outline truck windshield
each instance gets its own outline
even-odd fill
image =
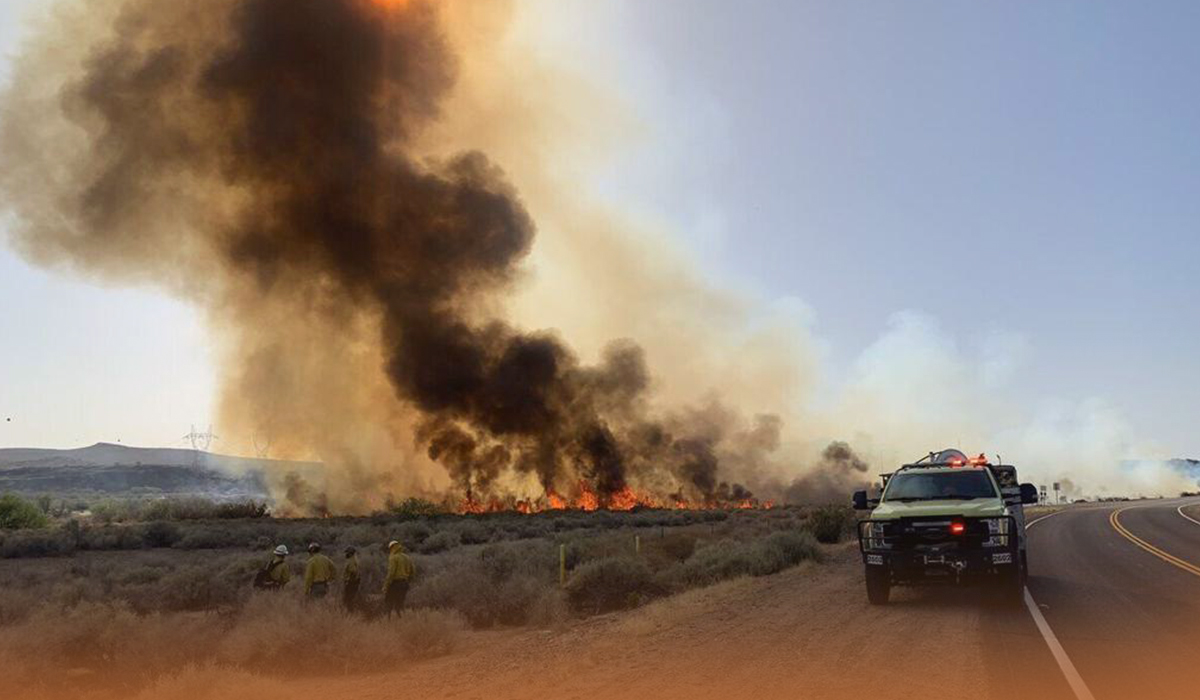
[[[890,478],[883,501],[902,502],[932,500],[970,500],[980,498],[995,498],[997,494],[992,481],[984,470],[948,470],[928,473],[902,473]]]

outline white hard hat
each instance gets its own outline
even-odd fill
[[[397,540],[393,540],[388,543],[388,548],[391,549],[391,548],[400,544]]]
[[[280,556],[287,556],[289,553],[288,548],[284,545],[279,545],[274,549],[274,554]]]

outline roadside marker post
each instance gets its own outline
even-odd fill
[[[566,577],[566,562],[565,543],[560,545],[559,552],[559,581],[560,587],[565,587]]]

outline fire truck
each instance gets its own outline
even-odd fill
[[[870,499],[866,491],[855,492],[853,499],[855,509],[872,511],[859,525],[859,540],[864,566],[868,601],[875,605],[887,605],[892,587],[900,585],[991,583],[1003,602],[1016,605],[1023,599],[1027,567],[1024,505],[1038,503],[1038,491],[1033,484],[1019,484],[1015,467],[981,455],[970,457],[955,448],[929,454],[884,476],[879,499]]]

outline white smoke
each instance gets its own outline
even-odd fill
[[[1075,399],[1036,394],[1025,387],[1039,384],[1028,376],[1028,359],[1038,351],[1035,344],[1016,333],[991,332],[974,344],[962,342],[926,314],[908,311],[894,315],[883,335],[860,355],[828,420],[861,437],[855,445],[859,452],[882,459],[881,468],[914,459],[934,449],[953,445],[971,453],[986,452],[1018,466],[1022,480],[1048,486],[1057,481],[1071,485],[1071,496],[1092,498],[1105,495],[1173,495],[1196,485],[1161,460],[1165,457],[1155,445],[1139,438],[1119,408],[1099,394]]]

